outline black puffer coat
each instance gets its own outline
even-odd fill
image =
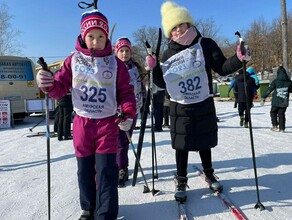
[[[289,103],[289,93],[292,93],[292,83],[287,74],[285,69],[282,67],[280,67],[277,71],[277,75],[276,79],[272,81],[267,89],[262,96],[263,99],[267,98],[268,95],[272,92],[273,92],[272,97],[272,101],[271,105],[277,107],[288,107]]]
[[[58,100],[58,105],[62,107],[72,107],[72,98],[71,93],[69,93],[67,94],[63,97],[59,99]]]
[[[172,148],[180,150],[191,151],[195,151],[206,150],[215,147],[217,144],[218,139],[217,135],[218,131],[215,107],[213,97],[210,97],[199,103],[189,104],[185,105],[174,102],[171,101],[170,106],[171,134]],[[212,70],[223,76],[230,74],[238,70],[242,65],[236,54],[228,59],[225,58],[221,50],[215,42],[209,38],[201,38],[201,44],[204,55],[205,63],[205,68],[208,75],[210,93],[213,93],[212,79],[211,70]],[[177,53],[196,44],[201,36],[199,32],[198,35],[189,46],[183,46],[172,41],[170,41],[168,49],[164,53],[161,61],[164,62]],[[160,87],[165,87],[165,84],[162,71],[160,67],[155,67],[153,75],[153,82]]]
[[[237,94],[238,98],[237,99],[238,102],[242,102],[246,103],[248,99],[250,106],[251,106],[253,100],[254,92],[258,87],[256,84],[255,79],[252,77],[251,77],[247,72],[245,76],[246,84],[244,82],[244,76],[242,71],[241,71],[238,73],[240,74],[235,77],[234,90]],[[246,85],[246,92],[245,93],[245,87]],[[246,97],[246,93],[247,92],[247,95]]]

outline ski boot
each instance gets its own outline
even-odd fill
[[[89,211],[84,210],[83,212],[82,210],[82,213],[79,219],[80,220],[93,220],[94,218],[93,213]]]
[[[128,168],[124,168],[126,169],[120,169],[119,172],[119,180],[118,187],[120,188],[125,186],[125,182],[128,181],[129,177],[128,172]]]
[[[174,196],[176,201],[180,202],[181,203],[185,202],[187,198],[186,191],[186,187],[188,187],[189,188],[187,184],[188,179],[187,177],[177,176],[176,176],[174,180],[175,184],[175,194]]]
[[[214,169],[210,168],[211,169],[204,169],[205,179],[206,182],[208,182],[210,189],[215,192],[220,192],[218,193],[222,192],[223,188],[223,186],[218,182],[216,177],[215,177],[213,173],[214,173]]]

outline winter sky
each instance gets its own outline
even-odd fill
[[[239,118],[237,110],[233,108],[233,102],[216,102],[217,115],[220,119],[219,126],[219,144],[213,150],[213,166],[216,174],[224,187],[223,192],[244,214],[249,220],[275,220],[292,219],[292,196],[290,184],[292,180],[291,140],[292,128],[292,108],[288,107],[286,114],[286,133],[272,132],[269,113],[270,107],[270,102],[261,108],[257,101],[251,111],[253,146],[255,153],[257,177],[259,189],[259,198],[257,194],[252,156],[252,145],[250,137],[250,130],[239,126]],[[26,137],[31,134],[45,131],[45,124],[41,123],[30,132],[29,129],[42,119],[42,117],[28,117],[21,123],[17,123],[14,128],[0,130],[0,220],[48,220],[47,156],[47,146],[46,137]],[[158,179],[152,182],[152,142],[150,129],[146,129],[141,157],[141,163],[150,190],[155,189],[161,191],[156,197],[149,193],[143,193],[144,182],[139,171],[136,185],[132,187],[132,176],[135,160],[132,149],[129,150],[130,165],[129,163],[130,178],[125,188],[119,188],[119,217],[126,220],[173,220],[178,219],[177,208],[174,198],[174,188],[173,177],[175,170],[174,150],[170,147],[170,138],[168,129],[155,134],[155,143],[157,159]],[[81,212],[79,204],[76,168],[76,161],[72,144],[72,140],[59,142],[56,138],[50,139],[51,220],[77,220]],[[196,165],[201,167],[198,153],[192,152],[189,158],[188,175],[189,179],[187,192],[188,196],[187,208],[190,219],[223,220],[236,219],[220,200],[214,196],[191,166]],[[135,148],[139,135],[139,130],[135,130],[132,138]],[[261,211],[254,208],[258,200],[265,206],[265,210]],[[53,121],[51,121],[51,131],[53,128]],[[150,119],[146,124],[150,125]]]
[[[21,45],[23,55],[31,58],[35,60],[41,56],[45,58],[48,63],[61,60],[68,56],[75,48],[76,38],[80,31],[80,23],[81,15],[84,10],[78,7],[79,0],[62,1],[56,0],[45,1],[29,0],[22,1],[16,0],[1,0],[0,4],[5,3],[8,7],[8,12],[12,16],[11,23],[12,28],[21,31],[22,34],[16,37],[17,43]],[[237,41],[237,37],[233,34],[237,31],[244,32],[253,22],[263,18],[270,24],[274,19],[281,18],[281,0],[275,0],[273,1],[261,0],[254,1],[250,0],[243,1],[237,0],[225,0],[218,2],[211,0],[197,1],[181,0],[175,2],[187,8],[192,15],[195,21],[201,19],[205,20],[210,19],[214,20],[215,24],[219,29],[218,35],[227,38],[232,42]],[[133,41],[133,33],[144,26],[149,27],[161,27],[161,21],[160,8],[164,0],[149,0],[143,1],[129,0],[125,1],[117,0],[98,0],[98,10],[107,16],[109,23],[110,29],[116,24],[112,40],[115,42],[119,37],[126,36]],[[287,13],[292,12],[292,1],[288,0],[286,2]],[[83,1],[90,3],[94,1],[93,0]]]

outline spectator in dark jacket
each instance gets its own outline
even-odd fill
[[[155,62],[155,57],[151,55],[146,57],[147,64],[153,71],[153,82],[160,87],[165,87],[170,96],[170,128],[172,149],[175,149],[177,173],[175,180],[176,184],[175,199],[181,201],[186,199],[187,172],[189,151],[197,151],[200,155],[206,179],[210,183],[210,187],[214,190],[222,191],[222,186],[216,179],[213,174],[214,170],[212,164],[211,149],[217,145],[218,139],[218,130],[215,106],[213,96],[212,76],[211,72],[212,70],[223,76],[228,75],[238,70],[242,65],[242,60],[247,60],[248,57],[242,55],[240,50],[238,49],[236,54],[228,59],[224,56],[221,50],[214,40],[203,37],[193,24],[195,24],[187,9],[167,0],[161,7],[162,23],[164,34],[169,39],[168,44],[168,48],[164,53],[162,59],[162,69],[157,65],[153,65]]]
[[[64,139],[65,140],[67,140],[72,139],[71,132],[71,127],[72,113],[73,109],[71,93],[69,93],[66,95],[58,100],[58,109],[59,113],[58,124],[58,140],[60,141]]]
[[[170,106],[170,97],[166,90],[165,91],[164,104],[163,102],[164,107],[163,111],[164,117],[164,122],[163,127],[165,127],[169,128],[170,126],[169,120]]]
[[[257,86],[258,87],[254,89],[254,94],[253,99],[257,99],[258,97],[257,90],[259,87],[259,79],[256,74],[255,71],[254,67],[251,66],[246,69],[246,70],[251,77],[255,79],[255,82]]]
[[[253,106],[253,102],[254,92],[258,87],[255,82],[255,79],[248,74],[248,72],[246,72],[245,77],[246,82],[244,82],[244,77],[243,70],[240,70],[238,75],[235,77],[235,81],[234,90],[237,92],[238,96],[238,111],[240,119],[240,126],[245,126],[243,127],[248,128],[249,118],[248,112],[249,113],[252,106]]]
[[[57,105],[54,111],[54,133],[57,134],[58,133],[58,129],[59,117],[59,106]]]
[[[289,104],[289,93],[292,93],[292,83],[287,74],[286,70],[281,65],[277,71],[277,77],[270,84],[266,91],[264,93],[263,92],[261,105],[264,105],[265,100],[268,96],[269,94],[273,92],[272,97],[271,107],[270,114],[272,126],[271,130],[276,131],[285,132],[285,124],[286,120],[285,115],[286,110]]]

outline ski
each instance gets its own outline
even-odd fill
[[[198,172],[197,173],[201,180],[208,185],[209,189],[213,192],[215,196],[219,198],[226,207],[236,218],[236,219],[241,220],[248,220],[248,219],[245,215],[240,209],[241,208],[236,207],[224,193],[217,191],[214,192],[210,187],[210,183],[205,180],[205,175],[202,170],[195,165],[193,165],[194,170]]]
[[[30,137],[28,138],[33,137],[46,136],[46,132],[36,132],[38,133],[33,133],[26,136],[26,137]],[[51,138],[56,137],[57,137],[57,134],[54,132],[50,132],[50,136]]]
[[[187,198],[176,197],[176,194],[175,196],[174,195],[175,199],[175,200],[177,204],[178,210],[178,220],[188,220],[187,209],[187,205],[186,200]],[[176,183],[174,180],[174,184],[176,188]]]

